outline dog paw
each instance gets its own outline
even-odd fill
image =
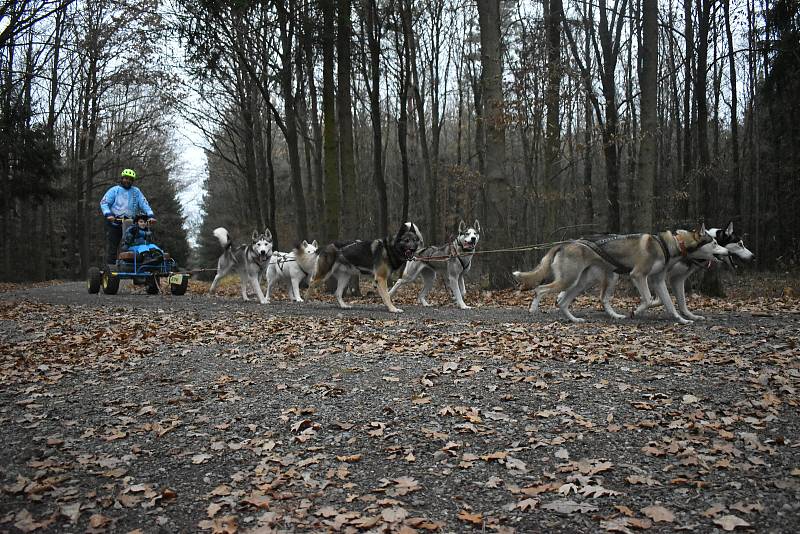
[[[693,323],[693,321],[692,320],[688,320],[683,318],[679,318],[678,321],[680,324],[684,325],[688,325]]]
[[[473,309],[471,308],[473,307],[466,305],[462,305],[464,306],[460,306],[460,309],[465,310]]]
[[[574,317],[576,318],[569,319],[574,323],[579,324],[587,322],[586,321],[586,319],[580,318]]]
[[[395,309],[390,309],[388,310],[392,313],[403,313],[403,310],[398,308],[393,308]]]
[[[422,306],[427,307],[431,307],[434,306],[427,301],[421,301]]]
[[[615,314],[609,314],[613,319],[620,320],[625,319],[626,317],[625,315],[617,313],[613,313]]]
[[[685,316],[692,321],[705,320],[705,318],[706,317],[693,314],[689,314]]]

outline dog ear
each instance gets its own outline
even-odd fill
[[[303,240],[300,245],[300,248],[306,249],[304,248],[308,246],[308,244],[307,240]]]
[[[727,226],[725,230],[725,235],[730,236],[731,236],[734,234],[733,225],[733,221],[731,220]]]
[[[272,235],[269,229],[267,228],[265,228],[264,234],[267,240],[272,241]]]
[[[315,240],[310,244],[316,249],[318,249],[319,248],[317,240]]]
[[[461,234],[463,234],[466,228],[466,224],[462,218],[459,223],[458,229],[458,233]]]
[[[416,225],[412,223],[412,227],[419,240],[419,246],[421,246],[424,244],[424,240],[422,235],[419,229]]]
[[[474,223],[474,228],[479,234],[481,233],[480,224],[478,220],[476,219]]]
[[[257,241],[259,237],[259,234],[257,229],[253,231],[251,238],[253,242]]]

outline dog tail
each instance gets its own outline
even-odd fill
[[[229,236],[229,232],[223,227],[220,227],[213,230],[213,234],[218,240],[222,248],[226,249],[232,246],[232,242]]]
[[[552,277],[552,263],[556,255],[561,249],[561,244],[551,248],[533,271],[524,272],[514,271],[512,274],[516,280],[520,283],[523,289],[532,289],[537,287],[545,280]]]

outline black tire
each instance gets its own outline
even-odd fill
[[[170,288],[171,294],[177,296],[182,296],[186,293],[188,286],[189,278],[188,276],[184,276],[181,283],[177,284],[171,283]]]
[[[95,294],[99,293],[102,281],[102,274],[99,269],[95,267],[91,267],[88,272],[87,286],[89,294]]]
[[[160,294],[160,286],[158,277],[154,276],[147,280],[146,290],[147,294],[151,295]]]
[[[119,277],[110,273],[111,272],[105,271],[102,276],[102,282],[101,286],[104,294],[113,295],[117,294],[119,289],[120,279]]]

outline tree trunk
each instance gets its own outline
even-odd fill
[[[743,198],[740,167],[739,142],[738,113],[738,104],[737,97],[738,93],[737,80],[737,72],[734,53],[734,44],[731,27],[730,12],[730,0],[723,0],[725,23],[725,28],[728,47],[729,79],[730,79],[731,95],[730,110],[731,108],[731,142],[732,166],[730,177],[733,183],[733,214],[738,215],[743,211],[742,198]]]
[[[336,109],[338,118],[341,185],[343,198],[342,213],[342,223],[343,237],[354,238],[358,231],[358,193],[356,181],[356,174],[353,139],[353,122],[351,92],[351,0],[338,0],[336,47],[338,57]]]
[[[377,196],[378,212],[378,225],[379,235],[388,235],[388,200],[382,158],[382,134],[380,96],[380,47],[381,27],[378,21],[377,5],[376,0],[368,0],[365,7],[366,11],[367,30],[370,62],[369,67],[370,76],[367,81],[370,103],[370,114],[372,125],[373,155],[373,178]]]
[[[546,116],[545,136],[544,179],[546,185],[544,189],[546,212],[545,232],[552,232],[557,227],[558,209],[561,204],[559,192],[559,182],[562,178],[559,157],[561,137],[560,124],[560,111],[561,101],[560,94],[562,73],[561,58],[561,23],[563,16],[563,6],[561,0],[547,0],[545,4],[545,26],[547,50],[547,66],[545,103],[547,111]]]
[[[281,73],[280,71],[281,91],[284,103],[284,120],[285,129],[284,134],[287,145],[291,175],[291,188],[295,205],[296,220],[295,230],[298,238],[308,235],[306,202],[302,182],[302,173],[298,146],[297,115],[296,102],[293,87],[293,75],[292,48],[294,29],[294,13],[287,12],[278,2],[278,19],[282,52]],[[277,229],[272,229],[273,233]]]
[[[635,227],[640,231],[649,231],[653,226],[653,195],[656,171],[657,145],[657,84],[658,62],[658,11],[657,0],[643,0],[642,13],[643,22],[642,47],[640,51],[641,65],[639,80],[641,95],[640,99],[641,139],[638,164],[637,197],[638,206],[635,210]]]
[[[685,197],[683,213],[683,218],[689,218],[691,211],[691,199],[694,193],[693,188],[693,179],[692,175],[694,164],[692,145],[693,134],[692,130],[693,124],[691,102],[693,73],[692,68],[692,60],[694,56],[694,40],[692,10],[692,0],[684,0],[684,19],[685,51],[684,74],[683,113],[684,130],[683,135],[683,178],[685,190]]]
[[[336,99],[334,75],[335,13],[335,0],[320,0],[323,16],[323,30],[321,36],[321,41],[323,61],[323,93],[322,97],[325,196],[325,241],[330,242],[341,237],[341,197],[342,193],[339,169],[339,146],[336,113]]]
[[[511,202],[511,188],[505,172],[506,159],[504,101],[502,82],[502,60],[500,10],[500,0],[477,0],[480,31],[482,75],[482,89],[484,100],[484,117],[486,129],[486,180],[485,189],[489,226],[493,231],[491,242],[495,248],[501,248],[510,244],[511,229],[514,223]],[[510,258],[506,255],[505,260],[494,261],[494,267],[490,271],[490,284],[494,287],[507,287],[510,283]]]
[[[698,16],[698,26],[697,69],[695,79],[695,100],[697,108],[697,143],[699,158],[700,193],[702,201],[700,208],[701,214],[707,217],[715,211],[714,201],[716,194],[716,181],[711,168],[711,162],[708,138],[708,121],[709,117],[707,97],[708,65],[708,40],[710,31],[712,0],[697,0]]]

